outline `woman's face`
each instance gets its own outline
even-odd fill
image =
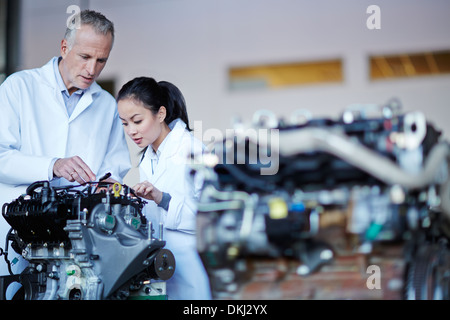
[[[155,115],[148,109],[144,107],[143,103],[134,99],[123,99],[118,102],[118,108],[119,116],[122,121],[125,132],[139,147],[143,148],[152,145],[155,150],[165,138],[161,136],[165,115],[165,107],[160,108],[159,112]]]

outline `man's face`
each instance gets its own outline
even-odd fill
[[[98,33],[89,25],[83,25],[77,30],[75,40],[71,50],[70,51],[66,39],[63,39],[61,43],[61,53],[62,59],[59,65],[59,69],[63,80],[70,94],[79,89],[86,89],[97,79],[104,67],[109,56],[112,45],[112,34],[105,35]]]

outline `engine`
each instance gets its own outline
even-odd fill
[[[38,181],[28,187],[26,193],[10,203],[3,204],[2,215],[12,227],[7,236],[5,257],[11,273],[11,264],[16,262],[7,259],[8,244],[28,262],[28,266],[21,274],[2,277],[1,281],[2,287],[1,294],[3,299],[9,283],[18,282],[23,285],[18,299],[33,300],[83,300],[130,299],[167,299],[165,283],[175,272],[175,260],[171,251],[164,248],[165,240],[153,238],[154,229],[141,212],[145,202],[134,195],[133,190],[126,186],[117,183],[112,185],[105,182],[89,183],[85,186],[52,187],[48,181]]]
[[[393,100],[386,105],[353,107],[346,109],[338,119],[313,118],[303,111],[288,119],[280,119],[266,111],[257,112],[251,125],[237,123],[234,132],[212,146],[210,154],[196,160],[192,167],[191,175],[201,174],[205,180],[198,211],[197,240],[198,250],[208,272],[214,297],[218,299],[449,299],[450,261],[448,242],[450,234],[449,145],[441,139],[441,133],[419,112],[402,113],[399,101]]]

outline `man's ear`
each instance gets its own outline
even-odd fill
[[[65,57],[69,51],[69,47],[66,39],[63,39],[61,42],[61,47],[60,54],[61,52],[61,57],[65,58]]]
[[[161,106],[158,111],[158,115],[157,113],[158,119],[160,122],[161,123],[165,120],[167,113],[167,111],[165,107],[163,106]]]

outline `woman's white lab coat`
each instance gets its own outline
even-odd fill
[[[49,179],[49,167],[53,158],[63,158],[79,155],[98,177],[110,171],[114,179],[120,182],[131,167],[130,157],[121,122],[119,118],[115,99],[95,82],[86,90],[70,117],[65,106],[62,95],[58,88],[52,65],[56,57],[40,68],[17,72],[6,79],[0,87],[0,208],[5,202],[10,202],[25,192],[27,186],[36,181]],[[1,215],[0,217],[0,247],[4,247],[5,236],[10,227]],[[6,265],[1,256],[0,267],[0,274],[6,274]],[[55,179],[52,184],[70,184],[66,179]]]
[[[164,225],[163,238],[166,242],[166,247],[174,253],[176,263],[175,275],[167,281],[167,291],[169,299],[193,300],[198,299],[210,299],[211,295],[208,277],[197,251],[195,234],[197,202],[200,194],[201,181],[192,182],[188,177],[188,171],[187,160],[189,155],[202,153],[205,145],[186,130],[186,124],[178,118],[169,125],[172,129],[167,137],[157,165],[153,174],[150,156],[151,146],[149,146],[139,166],[141,181],[148,181],[161,191],[171,195],[168,211],[159,207],[152,201],[148,201],[144,209],[147,218],[151,221],[158,237],[159,222]]]

